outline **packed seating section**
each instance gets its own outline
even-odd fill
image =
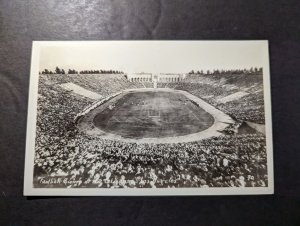
[[[90,75],[81,80],[76,74],[64,77],[56,75],[42,75],[39,80],[36,149],[34,164],[34,187],[63,187],[136,188],[221,187],[262,187],[268,185],[266,144],[265,137],[261,134],[231,134],[196,142],[171,144],[140,144],[106,140],[80,133],[74,123],[74,116],[93,101],[63,89],[57,85],[66,82],[72,82],[105,95],[137,85],[129,82],[122,78],[96,78]],[[218,96],[228,95],[230,90],[226,91],[221,87],[217,88],[198,83],[191,83],[187,82],[172,84],[174,88],[187,90],[193,94],[202,97],[208,94]],[[59,177],[66,178],[65,183],[55,184],[41,184],[41,179],[46,177],[54,178]],[[236,109],[240,106],[241,111],[233,114],[244,115],[245,106],[237,100],[224,108],[225,110]],[[258,100],[252,97],[255,106]],[[254,110],[254,116],[258,117]],[[212,105],[217,103],[211,101]]]

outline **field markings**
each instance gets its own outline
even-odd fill
[[[190,109],[189,109],[192,113],[192,114],[197,120],[202,121],[197,117],[199,116],[196,116],[194,112]]]

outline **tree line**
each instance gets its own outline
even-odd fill
[[[187,74],[192,75],[227,75],[244,74],[249,74],[247,75],[256,74],[262,74],[263,70],[260,66],[260,68],[254,67],[249,68],[251,69],[243,69],[225,70],[217,70],[219,69],[203,71],[204,70],[192,70]]]
[[[56,67],[54,71],[48,69],[44,69],[40,74],[124,74],[124,72],[123,71],[113,70],[86,70],[78,71],[74,69],[68,69],[66,72],[65,70],[58,67]]]

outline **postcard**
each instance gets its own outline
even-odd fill
[[[158,196],[181,195],[229,195],[270,194],[274,193],[270,79],[268,41],[260,41],[49,41],[33,41],[28,112],[24,190],[25,196],[140,196],[147,195]]]

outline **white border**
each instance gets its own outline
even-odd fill
[[[258,40],[256,41],[199,41],[202,42],[212,42],[216,43],[220,42],[224,42],[228,43],[233,42],[257,42],[261,43],[263,52],[263,74],[264,90],[265,112],[266,137],[267,153],[268,181],[268,187],[242,188],[161,188],[151,189],[145,188],[125,189],[127,188],[117,189],[87,188],[33,188],[33,172],[35,145],[36,127],[38,83],[39,70],[40,48],[44,46],[72,46],[81,45],[84,43],[92,44],[99,41],[73,41],[69,42],[63,41],[34,41],[32,47],[31,69],[30,76],[30,82],[28,108],[27,125],[26,150],[25,160],[24,181],[24,195],[27,196],[158,196],[191,195],[235,195],[258,194],[274,194],[273,157],[272,125],[271,108],[271,101],[270,78],[269,60],[268,41],[266,40]],[[152,41],[100,41],[103,42],[154,42]],[[198,41],[171,41],[174,42],[200,42]],[[164,43],[165,41],[154,41]]]

